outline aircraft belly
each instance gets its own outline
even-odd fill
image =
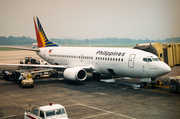
[[[105,74],[109,74],[107,70],[107,67],[103,64],[99,64],[99,63],[94,67],[96,67],[95,70],[99,73]]]
[[[125,74],[125,71],[123,70],[124,68],[123,67],[125,66],[121,66],[116,64],[100,64],[96,65],[98,66],[101,73],[104,74],[108,74],[120,76]]]

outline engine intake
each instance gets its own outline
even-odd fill
[[[68,80],[79,81],[83,81],[87,78],[87,74],[86,71],[82,68],[68,68],[66,69],[65,69],[63,74],[65,79]]]

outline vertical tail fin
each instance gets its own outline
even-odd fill
[[[41,24],[38,18],[39,17],[34,17],[34,22],[36,35],[38,46],[39,47],[58,47],[58,45],[52,42],[47,38],[46,33],[45,33]]]

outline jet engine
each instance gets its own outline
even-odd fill
[[[87,75],[86,71],[82,68],[68,68],[66,69],[65,69],[63,74],[65,79],[67,80],[80,81],[84,81],[86,79]]]

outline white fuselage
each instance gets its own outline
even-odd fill
[[[157,56],[151,53],[135,49],[127,48],[113,48],[91,47],[42,47],[44,48],[39,48],[40,51],[36,53],[42,58],[51,64],[58,65],[67,65],[72,67],[81,66],[91,66],[95,69],[94,70],[93,72],[101,74],[107,74],[116,75],[124,77],[141,78],[154,78],[165,74],[169,72],[170,72],[171,68],[166,64],[163,62],[159,60]]]

